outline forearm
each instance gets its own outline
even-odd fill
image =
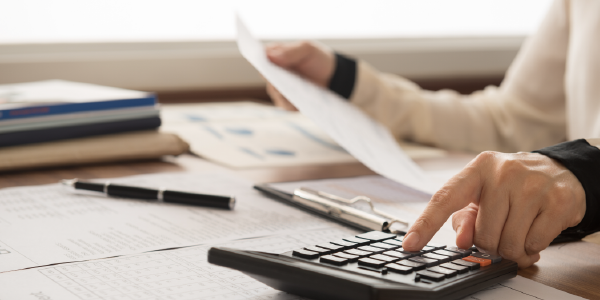
[[[395,75],[380,73],[365,63],[344,59],[337,65],[352,65],[353,71],[341,81],[337,66],[330,87],[333,91],[345,97],[370,116],[384,125],[399,139],[405,139],[449,149],[476,151],[493,150],[508,152],[531,150],[565,141],[564,108],[560,105],[545,105],[542,113],[539,107],[533,107],[500,89],[492,88],[467,96],[448,90],[435,92],[423,90],[411,81]]]

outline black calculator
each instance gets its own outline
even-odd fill
[[[497,256],[471,250],[432,244],[427,245],[419,252],[404,251],[402,247],[402,236],[379,231],[373,231],[307,247],[280,254],[241,250],[215,246],[208,251],[208,262],[238,270],[278,290],[314,299],[460,299],[492,285],[516,276],[518,267],[516,263]]]

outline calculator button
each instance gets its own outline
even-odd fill
[[[388,271],[401,274],[408,274],[412,272],[413,270],[413,268],[408,266],[400,265],[395,263],[391,263],[384,266],[388,269]]]
[[[362,258],[358,260],[358,265],[366,266],[368,267],[379,268],[383,266],[389,262],[387,262],[378,260],[370,258]]]
[[[404,259],[412,257],[414,255],[399,252],[397,251],[385,251],[387,252],[383,252],[382,254],[395,257],[402,259]]]
[[[423,254],[422,257],[424,257],[438,260],[442,263],[449,262],[450,260],[450,258],[446,256],[432,253],[426,253],[428,254]]]
[[[336,240],[329,243],[345,247],[345,249],[353,248],[353,247],[357,246],[357,244],[352,242],[341,240]]]
[[[394,238],[398,237],[394,234],[386,233],[379,231],[373,231],[365,233],[356,236],[356,237],[373,241],[382,241],[388,239]]]
[[[331,255],[325,255],[327,256],[322,256],[319,261],[322,263],[333,264],[331,265],[341,266],[347,264],[349,260],[347,259]]]
[[[467,272],[469,271],[469,267],[465,266],[463,266],[451,263],[445,263],[440,265],[440,267],[441,267],[457,271],[459,275]]]
[[[356,262],[360,257],[356,255],[353,255],[342,252],[337,252],[339,253],[335,253],[332,255],[343,258],[348,259],[349,262]]]
[[[358,256],[359,257],[364,257],[373,254],[372,252],[359,250],[355,249],[351,249],[349,250],[345,250],[344,253],[345,253]]]
[[[381,242],[377,242],[377,243],[370,244],[369,246],[371,246],[388,250],[392,250],[400,247],[398,246],[389,244]]]
[[[451,246],[453,247],[449,247],[445,248],[445,250],[461,254],[463,258],[464,257],[471,255],[472,251],[471,250],[461,249],[457,247]]]
[[[402,241],[401,241],[397,239],[387,239],[389,240],[385,240],[381,243],[384,243],[394,245],[401,247],[402,245]]]
[[[431,246],[424,246],[422,249],[422,251],[427,252],[431,252],[435,250],[436,250],[436,248]]]
[[[374,253],[381,253],[387,250],[379,248],[378,248],[370,246],[362,246],[357,248],[358,250],[367,251]]]
[[[371,242],[371,241],[364,239],[356,237],[350,237],[346,238],[343,238],[344,241],[348,241],[356,244],[356,246],[360,246],[365,245]]]
[[[294,250],[292,254],[295,256],[307,259],[314,259],[319,257],[320,255],[320,254],[316,252],[310,251],[304,249],[300,249],[298,250]]]
[[[376,254],[368,257],[371,258],[387,262],[394,262],[400,259],[398,258],[389,256],[381,254]]]
[[[479,258],[486,259],[490,260],[492,264],[498,263],[502,261],[502,257],[500,256],[488,254],[480,252],[475,252],[471,254],[471,256]]]
[[[425,269],[426,265],[423,263],[416,262],[408,260],[402,260],[395,263],[405,266],[411,267],[415,270],[420,270]]]
[[[458,253],[445,250],[437,250],[431,253],[442,255],[450,257],[450,260],[453,260],[458,259],[462,257],[462,255]]]
[[[412,257],[408,259],[408,260],[425,264],[427,267],[431,267],[439,264],[440,262],[439,260],[427,258],[419,256],[415,256],[417,257]]]
[[[409,251],[402,249],[404,248],[401,248],[394,250],[402,253],[409,254],[413,256],[417,256],[423,254],[423,252],[419,251]]]
[[[445,276],[444,274],[437,273],[425,270],[421,270],[423,271],[418,271],[417,273],[421,278],[422,279],[427,279],[432,281],[437,282],[444,280]]]
[[[460,259],[458,259],[451,262],[451,263],[463,266],[469,267],[470,270],[475,270],[480,268],[480,264],[467,261]]]
[[[435,267],[427,268],[428,271],[430,271],[438,273],[443,274],[448,278],[455,276],[458,274],[458,271],[440,267],[441,266],[433,266]]]
[[[304,247],[304,249],[315,252],[320,253],[318,254],[323,255],[330,254],[332,252],[331,250],[322,248],[316,246],[313,246],[309,247]]]
[[[340,251],[344,249],[344,247],[343,246],[335,245],[331,243],[325,243],[321,244],[316,245],[321,248],[328,249],[334,252]]]
[[[434,248],[437,250],[446,248],[446,245],[439,244],[435,243],[428,243],[427,246]]]
[[[488,266],[492,264],[492,261],[489,259],[485,259],[477,257],[471,256],[469,256],[467,257],[462,258],[462,260],[466,261],[480,264],[482,267]]]

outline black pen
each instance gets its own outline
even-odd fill
[[[103,183],[84,182],[77,179],[61,180],[63,184],[78,190],[83,190],[103,193],[109,196],[140,199],[147,200],[153,200],[159,202],[173,203],[202,206],[214,207],[228,209],[233,209],[236,201],[234,197],[202,194],[161,189],[156,190],[152,189],[113,184],[109,182]]]

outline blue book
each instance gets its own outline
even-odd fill
[[[83,83],[72,82],[60,80],[49,80],[36,82],[0,85],[0,127],[2,121],[36,117],[107,110],[148,106],[154,106],[157,101],[155,94],[146,92],[123,89]]]

